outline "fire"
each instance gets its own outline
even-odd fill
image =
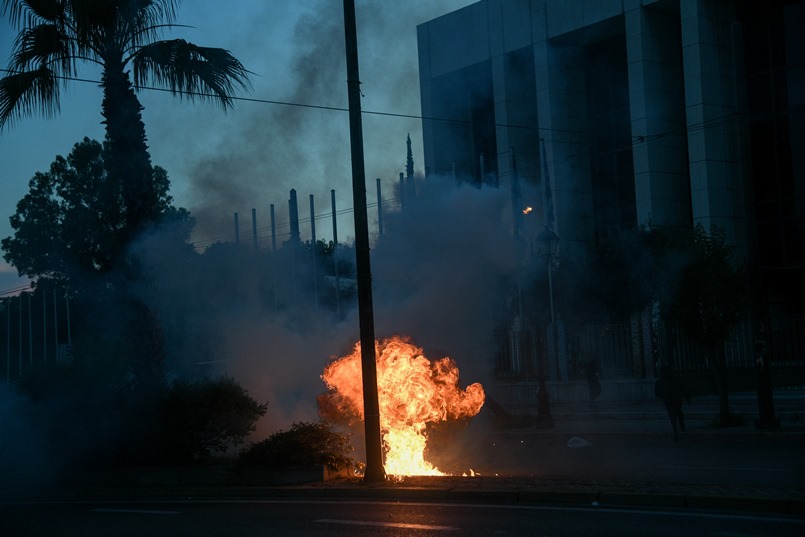
[[[459,371],[453,359],[446,357],[432,362],[425,357],[422,349],[414,345],[405,336],[394,336],[376,343],[376,353],[379,411],[385,454],[385,470],[387,475],[395,476],[416,475],[445,475],[424,459],[428,425],[449,420],[472,417],[480,411],[486,397],[480,383],[471,384],[464,391],[458,387]],[[332,362],[325,368],[322,378],[330,391],[318,399],[323,414],[336,413],[339,417],[354,416],[363,420],[363,402],[360,341],[351,353]]]

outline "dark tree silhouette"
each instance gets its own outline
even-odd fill
[[[154,183],[141,113],[142,107],[134,91],[151,84],[166,88],[178,95],[192,99],[209,99],[219,103],[225,110],[232,105],[232,93],[237,87],[249,89],[248,71],[227,50],[201,47],[180,39],[160,40],[163,30],[173,26],[179,0],[2,0],[2,12],[19,31],[8,68],[9,73],[0,80],[0,129],[19,119],[37,113],[52,116],[59,111],[60,87],[66,85],[77,72],[79,63],[86,62],[101,65],[103,96],[102,109],[110,155],[107,163],[109,171],[122,184],[125,230],[131,238],[159,215],[159,193]]]
[[[122,249],[127,246],[121,186],[107,170],[105,164],[109,151],[96,141],[86,138],[76,145],[66,158],[58,156],[47,173],[37,172],[29,183],[29,192],[17,203],[17,212],[9,219],[15,235],[2,239],[3,257],[23,275],[43,278],[78,289],[84,282],[111,272]],[[177,246],[187,240],[194,223],[187,210],[172,206],[167,172],[156,165],[152,170],[151,180],[156,194],[155,210],[163,226],[170,226],[179,233],[175,237]]]
[[[665,278],[661,300],[663,316],[676,325],[703,348],[714,378],[719,397],[719,410],[721,425],[731,424],[726,377],[726,361],[724,345],[749,305],[745,276],[733,261],[733,248],[728,245],[724,231],[714,226],[708,233],[701,224],[697,224],[689,235],[679,237],[674,241],[659,241],[664,251],[662,261],[656,266],[667,266],[669,273]]]
[[[187,241],[194,223],[187,210],[172,206],[167,173],[158,166],[152,167],[152,180],[157,197],[156,209],[160,219],[134,245],[130,244],[124,218],[122,187],[107,170],[108,147],[85,137],[66,158],[58,156],[46,173],[37,173],[31,181],[29,193],[17,203],[17,212],[9,219],[15,234],[2,240],[3,257],[22,274],[36,279],[37,288],[66,287],[78,307],[74,313],[77,329],[73,331],[76,358],[83,363],[110,364],[112,355],[121,368],[123,378],[132,372],[145,384],[156,386],[160,380],[163,360],[162,325],[151,308],[145,305],[154,302],[146,291],[150,286],[136,285],[117,269],[117,261],[122,258],[144,278],[154,277],[150,268],[143,248],[158,252],[172,252],[172,259],[183,259],[182,252],[194,253]]]
[[[163,30],[174,26],[179,0],[0,0],[0,11],[18,30],[6,76],[0,80],[0,129],[21,118],[39,113],[52,117],[59,109],[60,87],[69,83],[83,62],[98,64],[102,70],[101,86],[103,90],[102,115],[106,130],[105,144],[109,151],[104,162],[111,181],[120,185],[121,224],[117,234],[126,247],[160,217],[160,188],[155,181],[141,115],[142,107],[134,91],[151,84],[169,89],[173,94],[190,99],[209,99],[226,109],[232,106],[232,94],[236,88],[250,88],[249,72],[227,50],[201,47],[180,39],[161,40]],[[161,335],[155,315],[134,293],[127,298],[136,314],[133,324],[141,326],[145,334],[138,339],[142,357],[138,362],[140,371],[135,373],[144,387],[156,387],[161,381]],[[117,258],[110,261],[119,267],[127,280],[134,283],[140,275],[138,265],[123,247],[111,251]]]

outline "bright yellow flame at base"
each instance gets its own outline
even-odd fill
[[[380,423],[385,449],[385,471],[388,476],[433,476],[446,475],[424,459],[427,437],[427,424],[472,417],[479,412],[485,400],[484,390],[480,383],[471,384],[464,391],[458,387],[458,367],[449,356],[432,362],[423,355],[422,349],[410,343],[408,337],[394,336],[376,344],[376,354]],[[319,398],[320,412],[326,417],[342,419],[353,416],[363,420],[363,396],[360,369],[360,343],[358,342],[351,353],[332,362],[325,368],[322,378],[330,391]]]

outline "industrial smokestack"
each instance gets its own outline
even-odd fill
[[[290,198],[288,202],[289,206],[290,230],[291,256],[291,275],[292,301],[296,302],[297,296],[297,284],[296,279],[297,257],[297,252],[300,241],[299,219],[298,214],[297,198],[295,189],[290,189]]]
[[[298,244],[300,240],[299,217],[298,213],[297,196],[295,189],[291,189],[290,192],[289,207],[290,229],[290,238],[293,243]]]
[[[416,196],[416,191],[414,177],[414,165],[411,140],[408,134],[407,139],[406,178],[406,199],[412,203]]]
[[[274,204],[270,204],[270,215],[271,237],[272,253],[276,253],[276,239],[275,216],[275,211]]]
[[[337,253],[338,245],[338,238],[337,227],[335,190],[331,188],[331,205],[332,217],[333,239],[333,250],[332,254],[334,266],[335,285],[336,293],[335,292],[337,318],[341,319],[340,294],[340,283],[338,265],[338,257]]]
[[[274,308],[276,311],[278,302],[277,297],[277,275],[276,252],[276,239],[275,216],[275,209],[274,204],[270,204],[270,216],[271,238],[272,280]]]
[[[378,228],[379,236],[382,237],[383,235],[383,208],[382,204],[381,183],[381,178],[376,178],[377,192],[378,216]]]
[[[239,216],[237,212],[235,212],[234,215],[234,221],[235,239],[235,243],[239,245]]]
[[[253,249],[256,254],[258,250],[257,234],[256,213],[256,209],[252,207],[251,213],[252,211],[252,222],[253,244]]]
[[[316,237],[314,201],[314,195],[309,195],[311,231],[311,250],[312,266],[313,282],[314,302],[316,313],[318,313],[318,309],[319,303],[318,299],[317,278],[317,260]]]

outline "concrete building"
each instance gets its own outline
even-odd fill
[[[549,195],[535,205],[560,236],[562,255],[580,255],[591,243],[620,229],[645,223],[688,227],[698,223],[722,228],[742,259],[757,275],[771,315],[805,314],[803,295],[797,291],[805,277],[805,16],[805,1],[661,0],[485,0],[418,26],[418,36],[425,164],[427,175],[448,174],[517,191],[515,180]]]

